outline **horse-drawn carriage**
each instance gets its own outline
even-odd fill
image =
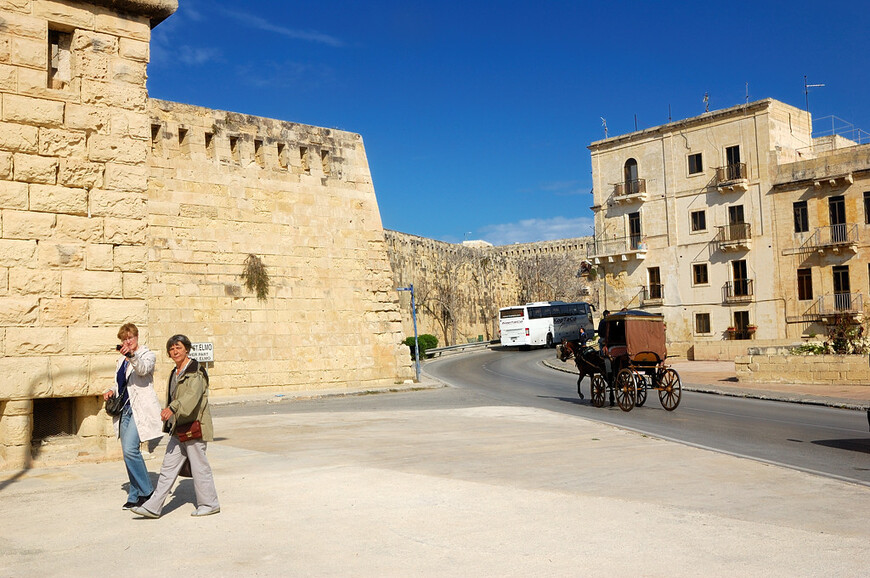
[[[677,372],[664,364],[667,354],[665,342],[665,329],[663,316],[642,311],[628,310],[609,315],[605,319],[600,337],[601,349],[592,346],[582,347],[579,342],[564,341],[559,356],[564,361],[573,356],[580,373],[578,380],[578,395],[583,399],[580,383],[586,375],[590,375],[592,404],[596,407],[604,407],[606,394],[609,391],[611,405],[615,403],[624,411],[629,411],[636,406],[641,406],[646,402],[648,390],[656,390],[663,408],[671,412],[679,405],[681,397],[681,381]]]

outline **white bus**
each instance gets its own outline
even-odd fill
[[[546,346],[551,347],[565,339],[578,339],[579,329],[583,327],[589,339],[593,338],[594,327],[592,316],[593,306],[583,302],[570,303],[560,302],[537,302],[524,305],[503,308],[499,309],[499,329],[501,346]]]

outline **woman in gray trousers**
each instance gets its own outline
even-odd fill
[[[140,506],[130,509],[134,514],[150,518],[159,518],[166,498],[185,462],[189,461],[195,489],[197,508],[192,512],[191,516],[205,516],[218,513],[220,509],[211,469],[206,456],[206,443],[213,440],[213,428],[208,401],[208,375],[204,368],[195,360],[190,359],[191,342],[185,335],[175,335],[167,341],[167,353],[176,365],[169,378],[169,403],[160,415],[165,424],[164,428],[171,434],[156,488],[152,496]],[[197,420],[201,427],[201,438],[181,441],[177,434],[181,429]]]

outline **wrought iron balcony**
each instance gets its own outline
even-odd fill
[[[738,223],[735,224],[717,227],[718,231],[717,236],[713,239],[720,251],[724,251],[747,250],[751,248],[751,223]]]
[[[716,186],[720,192],[744,191],[748,190],[748,173],[746,163],[737,163],[721,167],[716,168]]]
[[[587,257],[596,264],[619,261],[627,261],[631,259],[645,259],[647,250],[646,244],[642,242],[642,237],[639,235],[630,235],[632,236],[607,239],[596,239],[594,242],[587,245]]]
[[[723,302],[728,303],[739,303],[752,301],[754,292],[752,279],[740,279],[727,282],[723,287]]]
[[[645,179],[637,179],[615,184],[611,201],[616,204],[629,203],[636,201],[641,201],[646,199],[646,190]]]
[[[863,319],[863,293],[835,293],[821,296],[815,301],[802,313],[795,315],[787,315],[787,322],[809,322],[820,321],[826,323],[835,323],[838,319],[847,318],[860,323]]]
[[[663,301],[663,293],[664,289],[662,284],[649,284],[651,285],[642,287],[640,293],[639,293],[641,305],[643,306],[660,305]]]
[[[784,250],[783,255],[804,254],[815,252],[822,254],[826,251],[837,253],[844,251],[856,252],[858,241],[858,225],[849,223],[816,228],[803,244],[799,247]]]
[[[835,293],[821,296],[816,303],[816,308],[819,315],[823,318],[831,318],[839,316],[856,317],[863,314],[863,295],[860,293]]]

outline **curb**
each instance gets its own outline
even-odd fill
[[[715,388],[708,385],[695,385],[683,383],[683,390],[699,393],[753,399],[829,407],[843,409],[863,411],[867,409],[866,404],[860,404],[854,400],[850,399],[803,395],[795,396],[780,392],[766,390],[740,389],[736,388],[732,390]],[[545,367],[565,373],[578,374],[577,370],[570,367],[560,367],[546,359],[541,361]]]
[[[409,392],[443,388],[447,385],[427,375],[428,380],[415,383],[397,385],[393,387],[370,388],[338,390],[285,392],[270,394],[261,394],[250,396],[233,396],[210,398],[209,404],[216,407],[241,405],[270,404],[321,399],[339,398],[383,394]]]

